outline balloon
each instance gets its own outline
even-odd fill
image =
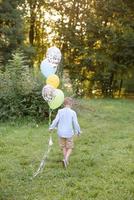
[[[53,74],[49,76],[48,77],[46,81],[46,83],[54,87],[55,88],[57,88],[59,85],[59,81],[60,83],[59,78],[57,75]]]
[[[49,48],[46,54],[46,56],[49,62],[53,64],[58,65],[60,62],[61,58],[61,54],[60,49],[54,46],[54,47]]]
[[[48,77],[50,75],[55,74],[55,73],[57,69],[58,68],[47,60],[49,59],[45,59],[41,62],[41,66],[40,66],[42,74],[46,77]]]
[[[63,104],[64,98],[64,92],[63,94],[62,90],[58,89],[55,89],[54,96],[54,98],[48,103],[50,108],[53,109],[55,109],[59,107],[60,105],[61,107],[62,102]]]
[[[55,96],[55,90],[51,85],[47,85],[43,87],[42,92],[42,97],[43,97],[45,101],[50,102]]]

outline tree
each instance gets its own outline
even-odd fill
[[[120,0],[116,1],[108,1],[102,0],[104,1],[96,1],[94,6],[96,13],[97,22],[99,22],[99,28],[96,28],[98,35],[98,39],[99,45],[96,44],[93,48],[94,52],[93,53],[95,64],[94,64],[96,71],[95,77],[97,81],[99,81],[102,85],[102,91],[106,96],[108,95],[112,96],[115,89],[117,88],[115,83],[119,80],[121,80],[119,86],[120,91],[122,86],[124,77],[128,78],[131,72],[134,65],[134,57],[133,53],[134,47],[133,37],[134,39],[133,22],[134,16],[127,2]],[[133,3],[132,6],[133,8]]]
[[[32,66],[36,63],[38,65],[39,65],[43,58],[47,48],[48,44],[47,26],[46,23],[45,19],[45,15],[47,7],[47,3],[46,3],[42,0],[24,0],[24,2],[22,5],[22,7],[24,11],[24,15],[25,31],[25,35],[26,39],[25,44],[30,47],[34,51],[32,55],[31,56],[31,61],[30,65]],[[29,51],[28,53],[30,53]]]
[[[20,3],[21,5],[21,1],[17,0],[12,1],[10,0],[5,0],[0,3],[0,43],[1,61],[4,65],[6,63],[9,58],[11,58],[12,52],[22,45],[24,37],[23,36],[23,27],[22,14],[20,9],[19,8]]]
[[[74,86],[74,90],[78,91],[80,87],[80,84],[82,88],[82,83],[84,80],[89,78],[83,76],[83,72],[85,67],[85,63],[83,62],[85,55],[85,41],[86,43],[85,34],[85,26],[86,12],[90,4],[87,0],[81,1],[83,0],[64,1],[66,0],[62,1],[58,0],[60,1],[54,2],[51,5],[52,9],[53,7],[53,12],[51,13],[56,13],[59,17],[59,18],[55,23],[53,29],[56,33],[56,35],[54,39],[54,42],[58,44],[62,51],[64,68],[68,68],[72,82]],[[88,60],[86,57],[86,61]]]

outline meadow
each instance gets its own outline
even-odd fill
[[[113,100],[109,99],[97,100],[77,100],[77,103],[74,108],[77,112],[80,125],[83,132],[80,137],[74,136],[75,147],[70,159],[70,163],[67,169],[64,169],[62,165],[62,154],[58,145],[58,140],[55,130],[53,133],[53,145],[43,172],[33,179],[33,174],[37,169],[44,153],[47,149],[49,137],[48,126],[48,122],[46,121],[38,123],[31,119],[24,119],[20,121],[1,123],[0,130],[0,200],[134,200],[134,100],[121,100],[117,99]]]

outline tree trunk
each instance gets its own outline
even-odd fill
[[[121,95],[121,91],[123,84],[123,79],[120,80],[119,91],[119,98]]]
[[[114,77],[114,73],[112,72],[110,77],[109,88],[110,92],[109,90],[109,96],[113,97],[113,83]]]
[[[31,3],[30,8],[30,23],[29,38],[29,42],[33,47],[35,36],[35,25],[36,15],[35,10],[36,6],[36,2],[32,5]]]
[[[31,14],[30,26],[29,35],[29,42],[33,47],[34,41],[34,37],[35,33],[34,29],[35,25],[35,16],[34,18]]]

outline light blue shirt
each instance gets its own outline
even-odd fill
[[[50,129],[54,129],[56,126],[58,129],[58,135],[61,137],[66,138],[70,138],[75,134],[73,133],[79,134],[80,132],[80,128],[77,118],[76,112],[72,110],[72,109],[68,107],[64,107],[64,108],[59,110],[55,118],[49,128]]]

